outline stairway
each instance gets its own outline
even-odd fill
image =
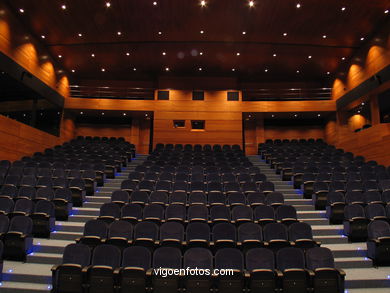
[[[367,258],[366,243],[349,243],[347,237],[343,235],[343,225],[330,225],[324,211],[315,210],[311,199],[304,199],[301,190],[295,189],[290,181],[282,181],[281,176],[276,174],[275,171],[258,156],[247,156],[253,165],[259,167],[262,173],[266,175],[269,181],[273,182],[275,186],[275,190],[284,193],[285,203],[292,205],[296,208],[299,220],[307,223],[311,225],[313,232],[313,238],[318,241],[321,241],[323,247],[331,249],[334,255],[336,267],[343,269],[346,273],[346,292],[368,292],[368,287],[370,292],[389,292],[390,282],[390,268],[383,267],[377,268],[373,267],[371,259]]]
[[[65,246],[74,242],[76,238],[82,236],[85,222],[98,216],[101,205],[106,202],[110,202],[110,198],[111,194],[114,190],[119,189],[122,181],[128,178],[128,174],[133,171],[135,167],[146,159],[147,155],[137,155],[135,159],[124,168],[122,168],[122,172],[116,174],[115,179],[107,179],[102,187],[98,187],[95,191],[95,195],[86,197],[83,207],[74,207],[68,221],[56,221],[56,228],[51,234],[50,239],[34,238],[33,245],[34,243],[33,252],[27,256],[26,263],[11,261],[4,261],[3,274],[3,281],[0,285],[0,293],[24,293],[28,292],[35,293],[46,293],[51,291],[51,269],[53,265],[61,263],[63,251]]]

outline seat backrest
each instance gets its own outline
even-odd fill
[[[32,213],[34,208],[34,204],[33,204],[32,200],[28,199],[18,199],[14,207],[14,211],[17,212],[22,212],[27,214],[31,214]]]
[[[244,268],[244,260],[241,251],[235,248],[222,248],[217,251],[215,255],[215,268],[220,269],[232,269],[242,271]]]
[[[8,217],[6,215],[2,214],[0,214],[0,234],[5,233],[8,231],[9,223],[10,222]]]
[[[321,268],[333,268],[335,267],[334,262],[334,258],[332,253],[330,249],[323,247],[313,247],[315,248],[311,248],[306,251],[306,267],[311,270],[315,270]]]
[[[133,229],[132,225],[129,222],[121,220],[119,220],[112,222],[109,227],[108,238],[119,237],[124,238],[128,240],[132,240]]]
[[[64,250],[62,261],[62,264],[77,264],[81,266],[82,267],[88,266],[90,263],[91,256],[91,252],[90,248],[86,245],[82,244],[77,244],[74,243],[67,245]]]
[[[381,237],[390,237],[390,224],[385,221],[379,220],[375,220],[371,222],[370,222],[368,226],[368,238],[371,239],[377,239]]]
[[[287,269],[304,269],[305,267],[305,260],[303,250],[302,250],[298,248],[290,247],[284,247],[286,248],[279,249],[276,254],[276,261],[278,269],[282,271],[282,272]]]
[[[101,206],[100,211],[100,216],[108,216],[116,218],[120,218],[121,211],[119,206],[117,204],[110,202],[112,203],[105,203]]]
[[[144,238],[147,239],[154,241],[157,239],[158,239],[158,226],[155,224],[151,222],[141,222],[137,224],[134,229],[134,239]]]
[[[275,259],[274,254],[271,249],[261,248],[253,248],[248,251],[246,255],[246,268],[248,271],[261,270],[274,270],[275,268]]]
[[[43,213],[49,215],[49,217],[55,217],[55,208],[54,204],[50,201],[46,200],[39,200],[35,205],[34,213]]]
[[[118,247],[117,247],[113,245],[103,244],[96,247],[93,252],[91,263],[91,265],[95,266],[108,266],[112,268],[113,269],[120,267],[121,261],[121,252]]]
[[[31,235],[32,231],[33,223],[30,217],[26,216],[16,216],[12,218],[9,227],[9,231],[20,232],[26,235]]]
[[[309,224],[302,222],[298,222],[290,225],[288,229],[289,236],[289,240],[291,241],[295,241],[301,239],[313,239],[312,230],[311,226]]]
[[[169,239],[173,239],[178,240],[181,242],[185,241],[184,240],[184,227],[181,223],[175,222],[167,222],[160,226],[160,239],[161,241]]]
[[[211,250],[203,248],[197,247],[195,248],[191,248],[186,251],[184,255],[183,263],[183,267],[187,268],[188,267],[192,269],[196,268],[205,270],[207,269],[211,270],[213,266],[213,256],[210,251]]]
[[[266,219],[275,219],[275,213],[274,209],[270,206],[262,205],[260,205],[256,207],[254,211],[254,218],[255,220]]]
[[[134,217],[138,220],[142,218],[142,208],[140,205],[136,204],[127,204],[123,206],[121,210],[121,216],[122,218],[127,217]]]
[[[182,256],[181,252],[178,248],[168,247],[160,247],[155,250],[153,256],[153,267],[158,268],[163,268],[180,269],[181,267],[181,260]]]
[[[84,227],[84,236],[96,236],[101,238],[102,239],[106,238],[108,233],[108,228],[107,224],[103,221],[99,220],[90,220],[88,221],[87,221]]]
[[[234,242],[237,240],[236,229],[234,225],[229,223],[219,223],[215,225],[214,225],[212,229],[212,240],[215,242],[219,240],[230,240]]]
[[[267,241],[279,239],[277,240],[288,240],[288,236],[287,229],[284,224],[278,223],[269,223],[265,225],[263,231],[264,240]]]
[[[353,218],[359,217],[363,217],[364,219],[365,215],[364,210],[362,206],[358,204],[353,204],[345,206],[344,211],[344,218],[350,220]]]
[[[245,224],[241,224],[238,228],[238,240],[239,242],[243,242],[249,240],[255,240],[262,241],[263,239],[261,226],[258,225],[254,223],[243,223]]]
[[[127,248],[123,251],[122,258],[122,262],[121,266],[124,267],[135,267],[144,269],[146,272],[150,267],[151,269],[151,260],[152,258],[150,250],[148,248],[139,246],[132,246]]]
[[[276,210],[276,220],[282,220],[287,218],[296,219],[297,219],[297,213],[296,208],[290,205],[280,205]]]
[[[199,222],[188,223],[186,230],[186,240],[188,241],[192,240],[201,239],[209,241],[210,239],[210,227],[208,224]]]

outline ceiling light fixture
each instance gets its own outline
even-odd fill
[[[67,9],[66,5],[62,5],[61,8],[62,10],[66,10]]]
[[[311,59],[313,57],[310,55],[309,54],[308,59]]]
[[[105,72],[105,69],[103,68],[100,70],[103,72]]]
[[[20,8],[19,11],[20,13],[24,13],[25,12],[23,8]]]
[[[92,57],[94,58],[95,56],[96,55],[92,53],[91,56]]]
[[[71,72],[74,73],[75,73],[75,69],[72,69]]]
[[[299,115],[295,114],[294,113],[294,117],[297,117]]]
[[[246,35],[246,31],[243,31],[242,34],[245,35]]]
[[[268,71],[268,69],[266,69],[263,71],[267,73]]]
[[[201,29],[200,34],[203,34],[205,32],[202,30]]]
[[[238,52],[237,51],[236,56],[240,56],[240,53]]]
[[[236,69],[234,68],[232,68],[233,73]]]
[[[130,56],[130,53],[128,52],[127,51],[126,56]]]
[[[105,115],[104,111],[103,113],[102,111],[101,115]]]
[[[201,2],[200,0],[200,4],[202,7],[206,6],[206,1],[202,0]]]
[[[298,2],[296,5],[296,8],[300,8],[301,6],[300,2],[299,4]]]
[[[168,66],[167,68],[166,66],[165,71],[169,71],[170,70]]]
[[[154,6],[157,6],[157,2],[155,0],[153,3]]]
[[[85,113],[81,112],[79,113],[82,115]]]
[[[329,71],[325,74],[330,75],[330,72]]]
[[[77,35],[80,37],[82,37],[82,34],[80,33]]]
[[[361,41],[365,41],[363,40],[366,38],[362,37],[360,39]]]
[[[325,35],[323,35],[322,38],[325,39],[328,37]]]
[[[273,118],[276,116],[273,114],[270,116]]]
[[[278,55],[275,53],[274,52],[273,57],[276,57]]]
[[[117,33],[118,37],[119,36],[122,34],[119,30]]]
[[[165,56],[166,54],[166,52],[162,52],[162,55]]]
[[[62,55],[58,55],[58,58],[62,58]]]
[[[45,35],[41,35],[41,38],[44,39],[45,39]]]
[[[134,71],[138,70],[134,67],[133,70]]]
[[[128,114],[124,113],[123,112],[123,116],[126,116]]]
[[[249,7],[254,7],[254,1],[249,1],[248,5],[249,3]]]
[[[301,72],[298,70],[295,72],[298,74]]]
[[[344,60],[347,58],[343,57],[340,59]]]
[[[203,52],[198,53],[202,56],[203,54]]]
[[[202,71],[202,68],[200,67],[197,69],[200,71]]]
[[[389,12],[388,8],[387,10],[384,11],[385,14],[388,14]]]
[[[345,11],[346,9],[346,7],[342,7],[341,10],[341,11]]]
[[[106,2],[106,4],[105,4],[107,8],[111,7],[111,3],[110,2]]]
[[[283,33],[283,37],[284,35],[286,38],[287,34],[288,33]]]
[[[319,117],[322,115],[320,114],[316,115]]]

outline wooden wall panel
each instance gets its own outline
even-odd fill
[[[325,139],[325,132],[323,126],[265,126],[264,131],[264,135],[265,139],[298,139],[302,138],[304,139],[313,138],[315,139],[320,138]]]
[[[4,116],[0,115],[0,159],[5,159],[13,161],[19,159],[24,156],[31,156],[34,152],[43,151],[45,149],[61,143],[61,138],[49,134]]]

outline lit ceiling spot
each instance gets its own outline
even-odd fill
[[[268,69],[266,69],[263,71],[267,73],[268,71]]]
[[[165,67],[165,71],[169,71],[171,69],[169,67]]]
[[[203,55],[203,52],[198,53],[201,55]]]
[[[71,72],[74,73],[75,73],[75,69],[72,69]]]
[[[270,116],[273,118],[276,116],[273,114]]]
[[[295,72],[298,74],[301,72],[298,70]]]
[[[300,8],[301,6],[300,2],[299,4],[298,2],[296,5],[296,8]]]
[[[359,113],[362,111],[358,110],[358,114]]]
[[[138,70],[134,67],[133,70],[134,71]]]
[[[106,2],[106,4],[105,4],[107,8],[111,7],[111,3],[110,2]]]
[[[119,36],[122,34],[119,30],[117,33],[118,37]]]
[[[124,113],[123,112],[123,116],[126,116],[128,114]]]
[[[283,36],[287,36],[287,33],[283,33]]]
[[[366,38],[362,37],[360,39],[361,41],[365,41],[363,40]]]
[[[325,35],[323,35],[322,38],[326,39],[328,37]]]
[[[160,31],[157,33],[160,35],[162,35],[162,32]]]
[[[273,57],[276,57],[278,55],[275,53],[274,52]]]
[[[204,31],[202,30],[201,29],[200,34],[204,34]]]
[[[242,34],[245,35],[246,35],[246,31],[243,31]]]
[[[45,35],[41,35],[41,38],[44,39],[45,39]]]
[[[77,35],[80,37],[82,37],[82,34],[80,33]]]
[[[130,56],[130,53],[128,52],[127,51],[126,56]]]
[[[294,117],[297,117],[299,115],[295,114],[294,113]]]
[[[92,53],[91,56],[92,57],[94,58],[95,56],[96,55]]]
[[[24,13],[25,12],[23,8],[20,8],[19,11],[20,13]]]
[[[330,75],[330,72],[329,71],[325,74]]]
[[[345,11],[346,9],[346,7],[342,7],[341,10],[341,11]]]
[[[340,59],[344,60],[347,58],[343,57]]]
[[[200,71],[202,71],[202,68],[200,67],[197,69]]]
[[[234,68],[232,68],[233,73],[236,69]]]
[[[153,3],[154,6],[157,6],[157,2],[155,0]]]
[[[254,1],[249,1],[249,7],[254,7]]]
[[[235,54],[238,56],[240,56],[240,53],[238,52]]]
[[[388,8],[387,10],[384,11],[385,14],[388,14],[389,12]]]
[[[85,113],[81,112],[79,113],[82,115]]]
[[[105,72],[105,69],[103,68],[100,70],[103,72]]]
[[[360,104],[363,106],[366,104],[363,102]]]
[[[62,5],[61,8],[62,10],[66,10],[67,9],[66,5]]]
[[[62,55],[58,55],[58,58],[62,58]]]
[[[102,111],[101,115],[105,115],[104,111],[103,113]]]
[[[320,114],[316,115],[319,117],[322,115]]]
[[[308,59],[311,59],[313,57],[310,55],[309,54]]]
[[[202,7],[206,6],[206,1],[202,0],[201,2],[200,0],[200,4]]]
[[[166,54],[166,52],[162,52],[162,55],[165,56]]]

